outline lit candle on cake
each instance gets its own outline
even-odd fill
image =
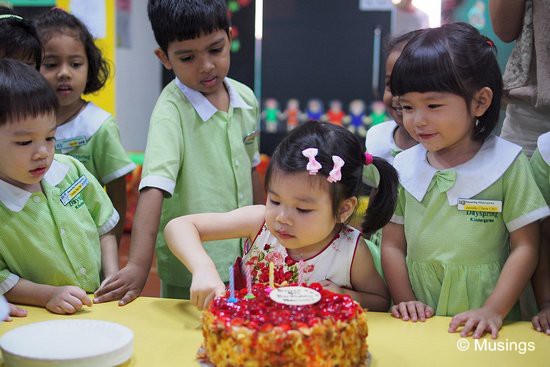
[[[271,290],[275,289],[274,280],[274,264],[273,262],[269,262],[269,289]]]
[[[227,302],[234,303],[235,303],[238,301],[235,297],[234,275],[234,270],[233,266],[230,266],[229,269],[229,282],[230,292],[230,296],[227,300]]]
[[[252,292],[252,277],[251,273],[252,271],[252,267],[251,265],[247,265],[246,268],[246,277],[247,289],[247,293],[244,298],[247,299],[254,299],[255,297],[253,293]]]

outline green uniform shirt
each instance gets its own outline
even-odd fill
[[[156,245],[159,276],[167,284],[187,288],[191,282],[191,275],[169,249],[165,242],[163,230],[168,221],[182,215],[205,212],[224,212],[252,204],[251,168],[259,162],[258,145],[253,133],[256,129],[259,113],[256,98],[248,87],[226,77],[225,81],[230,97],[230,106],[228,112],[219,111],[200,93],[185,86],[177,79],[166,86],[160,96],[151,117],[140,188],[153,187],[163,190],[165,194]],[[234,239],[207,243],[204,247],[216,265],[222,280],[227,281],[229,267],[242,252],[241,240]]]
[[[22,278],[36,283],[56,286],[73,285],[80,287],[89,293],[93,292],[100,286],[101,254],[99,237],[109,232],[118,222],[119,217],[102,187],[83,165],[71,157],[57,154],[52,164],[41,183],[44,192],[31,193],[0,180],[0,290],[1,294],[10,290]],[[89,181],[79,193],[66,197],[69,187],[82,176],[82,181]]]
[[[550,131],[548,133],[541,135],[538,140],[537,148],[532,157],[530,162],[535,180],[545,199],[547,204],[550,205]]]
[[[56,153],[71,155],[82,163],[96,178],[103,185],[126,175],[135,169],[135,165],[129,158],[120,141],[119,128],[112,115],[89,102],[79,115],[72,120],[58,127],[56,133]]]
[[[399,173],[401,186],[396,210],[392,222],[403,224],[407,245],[407,265],[411,285],[417,299],[433,307],[438,315],[451,316],[461,312],[481,307],[493,291],[509,252],[509,233],[550,214],[548,207],[535,183],[528,161],[520,147],[496,137],[489,137],[480,150],[471,160],[452,169],[438,171],[427,163],[425,147],[418,145],[397,155],[394,164]],[[517,307],[507,316],[512,319],[519,319],[519,310]],[[483,211],[491,207],[498,207],[494,212]]]

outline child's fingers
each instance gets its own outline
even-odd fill
[[[76,288],[71,289],[70,294],[70,295],[74,297],[73,300],[72,304],[79,309],[81,308],[83,304],[89,306],[87,307],[92,307],[93,303],[85,291],[79,288],[74,287]],[[74,298],[78,300],[78,302],[74,302]]]
[[[407,305],[405,302],[401,302],[398,306],[398,309],[401,316],[402,320],[407,321],[410,319],[409,314],[407,307]]]
[[[456,332],[458,327],[464,323],[467,319],[467,317],[466,315],[462,313],[462,314],[455,315],[451,320],[448,331],[452,333]]]
[[[544,312],[538,315],[539,317],[539,323],[541,330],[539,331],[543,331],[547,333],[548,334],[550,334],[550,325],[549,314]]]
[[[101,296],[104,296],[120,288],[122,284],[121,285],[122,282],[116,275],[104,281],[94,294],[95,294],[96,297],[101,298]]]
[[[539,316],[540,315],[535,315],[532,319],[532,324],[535,330],[541,332],[543,329],[540,323]]]
[[[401,314],[400,314],[398,305],[393,305],[391,308],[391,315],[396,318],[401,318]]]
[[[426,305],[420,302],[417,302],[416,305],[416,309],[418,317],[421,322],[424,322],[426,319],[426,315],[425,317],[426,311]]]
[[[495,339],[498,337],[498,333],[500,328],[495,322],[489,322],[489,330],[490,328],[492,338]]]
[[[416,322],[418,319],[417,309],[417,305],[416,302],[407,302],[406,307],[407,307],[407,311],[410,317],[411,321]]]
[[[123,306],[131,302],[139,296],[141,292],[141,288],[140,290],[135,289],[131,289],[126,292],[126,294],[120,299],[119,304],[121,306]]]
[[[481,337],[489,327],[490,330],[492,330],[492,326],[491,326],[484,320],[480,320],[475,329],[473,333],[473,338],[477,339]]]
[[[428,318],[432,317],[435,313],[435,311],[431,306],[427,305],[426,304],[425,313],[426,318]]]
[[[9,304],[10,312],[9,310],[9,315],[15,317],[26,317],[27,315],[27,311],[21,308],[11,304]]]
[[[470,333],[472,333],[478,322],[477,320],[470,318],[465,322],[465,323],[463,328],[460,334],[462,337],[466,337],[470,335]]]

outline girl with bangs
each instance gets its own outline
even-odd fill
[[[496,339],[504,319],[519,319],[517,300],[529,281],[536,266],[539,243],[539,220],[549,215],[550,211],[536,185],[527,159],[518,146],[492,135],[498,119],[502,89],[502,78],[495,56],[495,44],[471,26],[463,23],[454,23],[423,32],[410,40],[395,65],[390,80],[391,93],[399,98],[405,128],[419,144],[397,155],[394,161],[400,180],[400,190],[396,210],[389,224],[384,227],[382,245],[382,263],[388,286],[393,299],[392,315],[404,320],[423,321],[434,315],[453,316],[448,332],[455,332],[462,325],[461,336],[481,337],[487,331]]]

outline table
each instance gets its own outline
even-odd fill
[[[448,334],[447,329],[450,317],[435,317],[423,323],[404,322],[393,318],[387,313],[368,312],[369,335],[367,340],[372,357],[371,367],[402,366],[492,366],[496,367],[511,366],[546,367],[550,366],[550,337],[534,331],[529,322],[507,323],[501,331],[496,341],[486,337],[477,342],[470,338],[461,341],[459,334]],[[0,324],[0,335],[12,329],[29,323],[57,319],[76,318],[105,320],[119,323],[132,329],[135,334],[134,355],[123,367],[136,366],[140,367],[169,366],[196,366],[195,353],[201,344],[202,338],[200,327],[200,312],[186,301],[157,298],[140,297],[127,306],[119,307],[116,302],[94,305],[70,316],[54,315],[41,308],[24,306],[28,311],[27,318],[15,318],[14,321]],[[458,346],[464,348],[469,344],[468,351],[459,351]]]

